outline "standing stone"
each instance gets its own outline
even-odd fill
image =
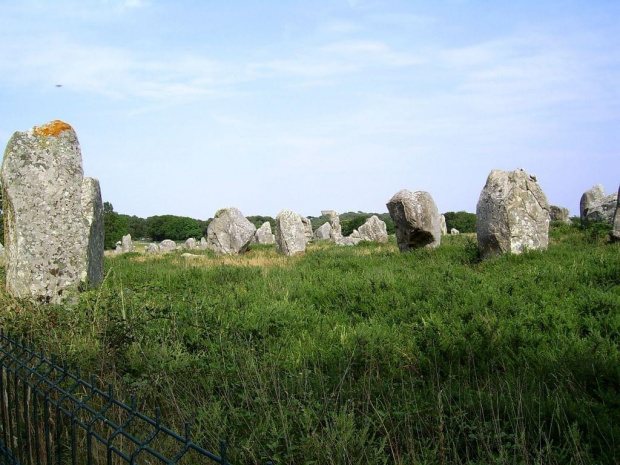
[[[147,253],[158,253],[160,252],[160,248],[158,244],[154,242],[146,246],[145,251]]]
[[[331,233],[332,227],[330,223],[326,221],[323,225],[318,228],[317,229],[314,233],[314,238],[320,240],[327,240],[331,239]]]
[[[257,244],[275,244],[275,237],[272,233],[271,226],[268,221],[262,224],[261,227],[256,230],[255,236]]]
[[[580,217],[583,223],[598,222],[602,222],[612,224],[618,197],[616,193],[606,196],[604,188],[600,183],[583,194],[580,201]]]
[[[121,241],[117,241],[115,244],[115,254],[122,254],[123,252],[122,243]]]
[[[336,241],[338,239],[342,236],[342,231],[338,213],[333,210],[327,210],[325,211],[321,211],[322,215],[326,215],[329,216],[329,222],[331,226],[330,236],[332,240]]]
[[[219,254],[230,254],[234,255],[245,252],[250,244],[255,234],[256,228],[250,221],[245,218],[239,210],[233,207],[217,210],[214,218],[208,227],[207,234],[207,242],[209,247],[215,252]]]
[[[613,225],[613,229],[610,233],[610,237],[613,242],[620,242],[620,186],[618,191],[616,207],[614,215]]]
[[[492,170],[482,191],[477,206],[477,234],[478,246],[482,257],[486,258],[500,253],[512,253],[519,254],[525,250],[546,249],[548,245],[548,235],[550,218],[549,213],[550,208],[546,197],[534,176],[530,176],[522,169],[512,171]]]
[[[162,252],[166,252],[173,251],[177,249],[177,246],[175,242],[171,240],[168,239],[162,240],[159,245],[159,251]]]
[[[304,225],[305,232],[306,242],[307,243],[311,242],[313,238],[313,231],[311,221],[307,218],[302,216],[301,218]]]
[[[388,210],[395,226],[395,233],[400,252],[404,252],[420,247],[435,248],[441,244],[441,230],[440,219],[437,207],[430,194],[424,191],[413,192],[403,189],[394,195],[387,205]]]
[[[460,231],[459,230],[455,228],[451,228],[450,234],[453,235],[459,235],[460,233]]]
[[[196,240],[193,238],[188,238],[185,242],[185,248],[188,250],[192,250],[196,248]]]
[[[279,213],[276,219],[276,246],[279,253],[289,256],[305,252],[306,248],[306,229],[300,215],[290,210],[285,209]]]
[[[3,189],[3,206],[5,219],[6,283],[8,292],[15,297],[24,298],[28,297],[45,302],[60,303],[70,294],[77,290],[80,281],[98,282],[97,270],[102,269],[103,252],[97,249],[101,245],[89,240],[100,234],[90,228],[99,226],[95,205],[90,212],[85,212],[84,208],[90,208],[88,199],[84,198],[96,194],[85,192],[81,153],[77,137],[71,126],[61,121],[55,121],[25,132],[16,132],[9,141],[5,152],[0,175]],[[91,265],[88,260],[102,260]]]
[[[126,253],[135,251],[135,250],[130,233],[126,235],[122,236],[121,243],[122,253]]]
[[[203,237],[201,237],[200,244],[199,248],[202,250],[206,250],[208,248],[208,244],[205,238]]]
[[[81,203],[84,219],[87,230],[87,248],[84,255],[86,274],[82,276],[81,281],[86,282],[89,287],[97,287],[103,279],[104,275],[103,271],[104,253],[104,216],[103,205],[99,181],[96,179],[87,177],[83,179]]]
[[[388,241],[388,237],[386,224],[375,215],[374,215],[369,218],[366,221],[359,229],[359,235],[363,241],[368,241],[380,242],[384,243]]]
[[[571,212],[566,208],[552,205],[550,207],[550,221],[557,221],[562,222],[568,224],[572,223],[569,217]]]
[[[445,216],[444,214],[440,215],[440,222],[441,234],[443,235],[447,235],[447,226]]]

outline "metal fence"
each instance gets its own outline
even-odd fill
[[[162,424],[158,408],[154,420],[137,411],[135,398],[127,405],[117,400],[111,386],[107,390],[99,388],[95,376],[88,382],[82,379],[78,369],[76,375],[69,372],[65,364],[45,357],[23,343],[17,342],[7,335],[0,333],[0,464],[43,464],[52,465],[69,463],[74,464],[195,464],[212,463],[227,464],[225,441],[220,441],[219,457],[192,442],[189,424],[186,422],[184,435],[179,435]]]

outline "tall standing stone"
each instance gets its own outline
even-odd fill
[[[122,236],[121,243],[122,249],[122,253],[127,253],[135,251],[135,248],[133,244],[132,239],[130,234],[129,234]]]
[[[329,217],[329,222],[331,226],[330,236],[333,241],[336,241],[342,237],[342,230],[340,222],[338,213],[333,210],[327,210],[325,211],[321,211],[322,215],[325,215]]]
[[[239,210],[233,207],[217,210],[214,218],[209,225],[207,231],[207,242],[209,247],[215,252],[219,254],[230,254],[234,255],[245,252],[250,244],[255,235],[256,227],[248,220],[243,215]]]
[[[447,226],[445,216],[444,214],[440,215],[440,224],[441,234],[443,235],[447,235]]]
[[[546,249],[548,245],[548,236],[550,217],[549,211],[550,207],[546,197],[535,177],[529,175],[522,169],[512,171],[492,170],[482,191],[477,206],[477,234],[478,246],[482,257],[486,258],[497,254],[508,253],[520,253],[525,250]]]
[[[86,267],[86,274],[82,276],[81,281],[87,282],[90,287],[97,287],[103,279],[104,233],[104,216],[103,205],[99,181],[93,178],[84,178],[82,185],[82,196],[81,198],[82,210],[87,230],[87,246],[85,255]]]
[[[306,244],[312,241],[313,237],[313,230],[311,222],[308,218],[302,216],[301,219],[304,226],[306,240]]]
[[[102,270],[103,242],[98,242],[101,233],[92,229],[100,227],[98,207],[91,202],[101,202],[100,193],[98,200],[96,189],[84,182],[81,153],[77,137],[71,126],[59,120],[24,132],[16,132],[9,141],[5,151],[0,175],[2,183],[4,215],[5,219],[6,277],[7,290],[14,296],[22,298],[27,297],[50,303],[60,303],[84,281],[94,284],[101,280],[98,270]]]
[[[300,215],[290,210],[285,209],[279,213],[276,219],[276,246],[279,253],[289,256],[305,252],[306,248],[306,230]]]
[[[413,192],[403,189],[394,195],[387,205],[388,210],[394,223],[396,239],[401,252],[405,252],[415,248],[425,247],[430,248],[435,248],[441,244],[441,229],[440,218],[436,204],[429,193],[424,191]]]

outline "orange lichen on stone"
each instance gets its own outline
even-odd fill
[[[58,136],[62,132],[68,130],[73,130],[73,128],[68,124],[60,120],[55,120],[51,122],[41,126],[35,126],[33,129],[33,133],[36,135],[52,136],[50,135]]]

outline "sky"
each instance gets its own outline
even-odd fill
[[[0,0],[0,143],[6,145],[12,134],[59,118],[73,126],[80,142],[85,174],[100,180],[103,200],[112,203],[116,212],[142,217],[171,214],[207,220],[221,208],[235,206],[244,214],[276,216],[285,207],[306,216],[320,216],[321,210],[387,212],[386,203],[401,189],[429,191],[441,212],[466,210],[473,213],[490,170],[521,168],[536,176],[550,203],[568,208],[578,216],[580,195],[599,182],[612,194],[620,182],[620,1],[374,0],[221,0]]]

